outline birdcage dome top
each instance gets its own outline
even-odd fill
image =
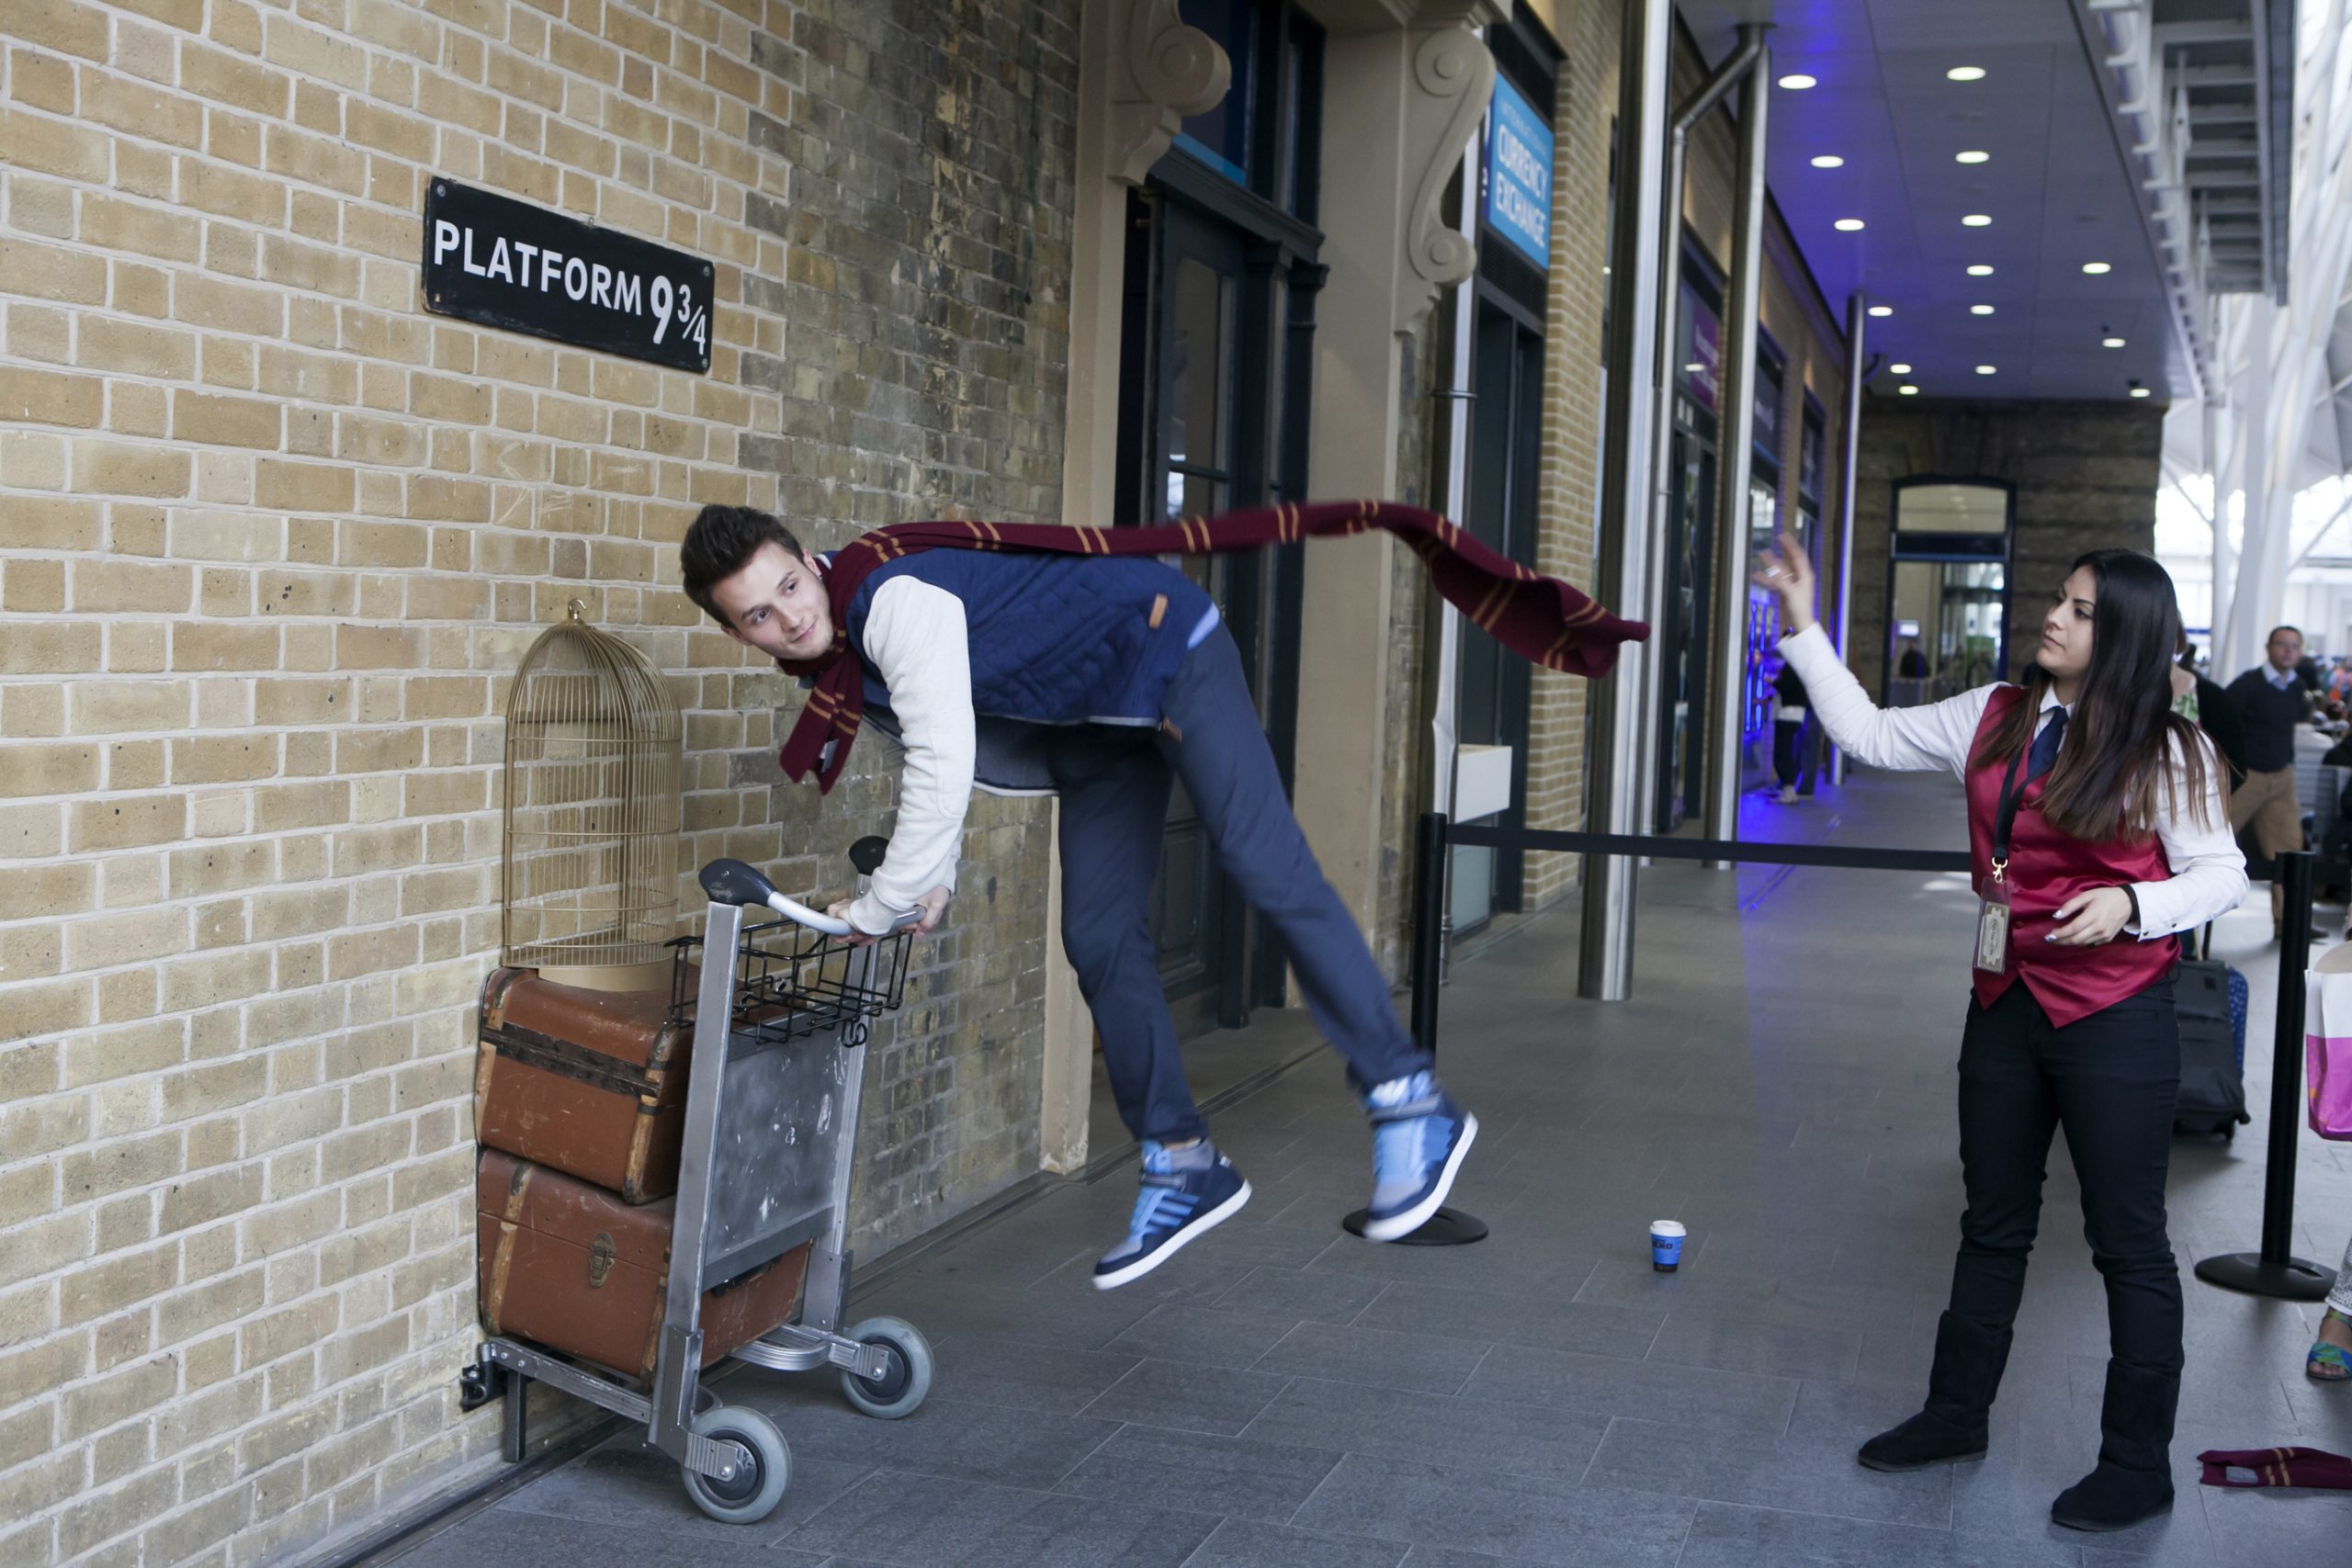
[[[635,648],[588,622],[585,604],[575,597],[568,605],[566,619],[542,633],[524,654],[509,694],[506,716],[510,725],[609,726],[618,735],[656,741],[682,739],[683,728],[678,710],[652,662]]]

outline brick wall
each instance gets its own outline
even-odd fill
[[[1619,7],[1588,1],[1558,6],[1565,55],[1559,75],[1555,131],[1554,201],[1544,345],[1543,431],[1537,491],[1537,569],[1593,589],[1601,429],[1602,325],[1606,313],[1611,139],[1618,94]],[[1585,749],[1590,683],[1541,669],[1532,675],[1525,819],[1529,828],[1572,831],[1584,826]],[[1554,902],[1576,886],[1579,859],[1562,853],[1531,853],[1525,860],[1523,900],[1531,909]],[[1638,618],[1639,606],[1611,606]]]
[[[2042,608],[2078,554],[2100,547],[2153,550],[2156,491],[2160,489],[2163,407],[2133,402],[1954,401],[1867,396],[1860,425],[1850,665],[1870,693],[1881,692],[1888,652],[1887,568],[1894,481],[1907,477],[1987,478],[2016,485],[2006,609],[2011,669],[2029,653]]]
[[[491,1417],[458,1421],[453,1378],[474,1337],[467,1008],[494,954],[502,675],[571,596],[655,659],[687,714],[685,865],[722,852],[778,865],[788,887],[839,887],[841,847],[888,815],[888,750],[870,740],[834,797],[778,786],[771,748],[795,700],[674,592],[674,540],[702,502],[775,503],[825,544],[861,525],[952,508],[1023,520],[1058,515],[1074,80],[1073,1],[783,5],[763,0],[317,0],[290,9],[234,0],[10,0],[0,7],[0,1562],[254,1563],[340,1532],[489,1452]],[[859,1245],[881,1247],[1035,1167],[1046,818],[1030,803],[976,809],[956,916],[876,1054]],[[697,378],[426,316],[416,295],[423,183],[437,173],[703,254],[718,266],[712,374]]]

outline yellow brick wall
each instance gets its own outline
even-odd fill
[[[1544,345],[1543,435],[1539,457],[1537,568],[1592,590],[1602,423],[1602,324],[1606,314],[1611,140],[1618,95],[1619,8],[1600,0],[1568,0],[1555,8],[1563,51],[1556,99],[1553,213]],[[1525,822],[1532,829],[1575,831],[1584,826],[1586,737],[1590,687],[1586,680],[1539,670],[1532,674]],[[1531,910],[1554,902],[1576,884],[1577,856],[1531,852],[1525,859],[1523,900]],[[1639,606],[1610,606],[1629,616],[1639,616]]]
[[[889,810],[889,750],[870,740],[833,798],[781,784],[772,753],[789,688],[705,624],[675,588],[674,541],[704,502],[782,505],[823,545],[874,523],[957,509],[1028,521],[1058,515],[1076,6],[755,0],[0,0],[0,1564],[263,1562],[375,1518],[393,1500],[489,1456],[492,1416],[458,1421],[455,1378],[475,1338],[469,1007],[494,955],[503,674],[573,595],[666,671],[688,722],[685,865],[724,852],[772,863],[802,892],[843,886],[840,849]],[[875,1051],[876,1144],[859,1236],[877,1249],[1035,1168],[1046,818],[1030,802],[977,807],[958,914]],[[711,375],[696,377],[426,315],[417,294],[424,186],[440,174],[701,254],[718,268]]]

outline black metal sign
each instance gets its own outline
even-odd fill
[[[443,178],[429,185],[424,210],[423,278],[426,306],[435,312],[699,373],[708,372],[712,265],[687,254]]]

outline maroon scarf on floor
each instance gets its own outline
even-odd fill
[[[847,646],[847,615],[855,593],[873,570],[903,557],[936,547],[1110,556],[1230,553],[1311,538],[1348,536],[1377,526],[1398,536],[1421,558],[1438,592],[1506,648],[1542,667],[1591,678],[1613,667],[1619,644],[1648,637],[1646,625],[1622,620],[1570,585],[1502,558],[1446,519],[1424,510],[1382,501],[1286,504],[1133,528],[933,521],[896,525],[865,534],[831,556],[824,575],[835,635],[831,650],[815,660],[777,661],[783,670],[813,682],[808,703],[780,750],[781,766],[796,781],[814,770],[821,792],[829,792],[840,774],[863,717],[864,686],[860,664]]]

